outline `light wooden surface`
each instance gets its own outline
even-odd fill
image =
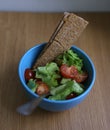
[[[19,80],[17,70],[19,61],[21,57],[24,53],[26,51],[30,48],[38,43],[44,42],[48,40],[54,30],[62,15],[63,14],[48,14],[42,13],[44,14],[30,13],[2,13],[1,11],[0,16],[0,130],[109,130],[110,128],[110,13],[78,13],[78,15],[83,17],[89,21],[90,23],[84,32],[76,43],[73,43],[82,49],[90,56],[93,61],[95,65],[97,74],[96,79],[94,86],[92,90],[88,96],[81,104],[74,108],[67,111],[54,113],[45,111],[39,108],[31,116],[27,117],[22,116],[16,113],[16,107],[27,101],[23,90]]]

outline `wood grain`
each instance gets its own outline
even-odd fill
[[[93,61],[95,65],[97,74],[95,83],[93,89],[83,103],[74,108],[67,111],[54,113],[45,111],[39,108],[31,116],[27,117],[22,116],[16,113],[16,107],[23,103],[27,100],[21,84],[19,80],[17,71],[20,58],[28,49],[37,44],[45,42],[49,39],[61,17],[64,14],[60,13],[12,13],[7,12],[3,13],[1,11],[0,16],[0,130],[44,130],[42,129],[49,130],[109,130],[110,128],[110,96],[110,78],[109,73],[110,75],[110,41],[110,13],[77,13],[84,18],[90,22],[87,28],[76,43],[73,43],[82,49],[90,56]]]

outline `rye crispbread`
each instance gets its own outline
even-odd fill
[[[64,13],[64,15],[60,22],[56,28],[54,32],[50,38],[49,41],[46,45],[43,51],[42,51],[40,55],[33,66],[33,68],[37,68],[39,66],[43,66],[47,63],[53,61],[55,57],[62,53],[70,48],[79,37],[83,31],[86,27],[88,23],[88,22],[82,18],[78,16],[73,13]]]
[[[60,29],[58,33],[54,39],[60,43],[65,47],[65,50],[69,49],[73,44],[79,37],[87,25],[89,23],[82,18],[72,13],[71,13],[66,20],[61,29]]]
[[[38,58],[36,63],[34,64],[34,68],[36,68],[36,66],[43,66],[47,63],[53,61],[53,57],[54,58],[63,52],[64,49],[63,46],[61,46],[58,42],[54,41],[53,42],[53,43],[48,46],[50,47],[46,48],[46,52],[45,50],[40,57],[41,58]]]

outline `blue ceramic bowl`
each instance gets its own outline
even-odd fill
[[[84,67],[85,67],[87,71],[89,76],[86,82],[85,83],[85,87],[87,88],[84,93],[72,99],[60,101],[49,100],[49,99],[44,98],[39,105],[39,107],[40,107],[46,110],[51,111],[61,111],[69,109],[77,105],[83,101],[89,93],[91,90],[94,84],[96,75],[95,68],[93,63],[89,56],[83,51],[77,47],[75,46],[70,47],[83,59],[84,63]],[[44,44],[39,44],[33,47],[27,51],[21,59],[19,65],[18,72],[19,70],[19,77],[23,87],[27,94],[29,98],[38,98],[38,95],[34,93],[30,90],[26,84],[24,76],[24,72],[26,68],[31,68],[31,67],[35,61],[35,60],[44,47],[46,43],[42,43]]]

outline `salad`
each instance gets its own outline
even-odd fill
[[[83,84],[87,78],[88,76],[87,72],[83,69],[83,59],[82,59],[71,49],[69,49],[55,58],[55,60],[49,63],[48,63],[44,66],[40,66],[35,69],[29,68],[26,69],[24,74],[27,86],[35,93],[39,95],[48,95],[45,97],[51,100],[65,100],[70,99],[76,97],[81,94],[85,91],[85,87]]]

